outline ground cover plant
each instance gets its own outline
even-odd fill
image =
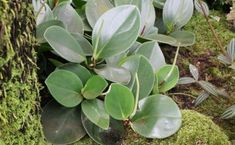
[[[193,64],[189,66],[193,78],[189,77],[179,78],[179,68],[176,64],[178,59],[179,51],[185,47],[192,46],[195,42],[195,34],[181,29],[189,22],[193,14],[194,8],[205,16],[209,16],[209,9],[206,3],[196,0],[168,0],[164,1],[140,0],[135,1],[127,0],[94,0],[80,1],[62,0],[56,1],[52,0],[44,1],[33,0],[33,4],[36,12],[37,24],[37,39],[40,44],[39,52],[45,52],[50,51],[54,58],[48,58],[56,67],[45,79],[45,84],[54,99],[48,102],[43,109],[42,116],[42,120],[43,132],[47,141],[54,144],[68,144],[76,142],[83,138],[86,134],[98,144],[108,144],[121,143],[125,134],[126,128],[131,127],[133,131],[146,138],[161,139],[166,138],[177,132],[180,128],[182,120],[182,116],[179,108],[172,98],[168,96],[168,91],[172,90],[177,84],[183,84],[196,83],[204,90],[195,101],[195,105],[199,105],[203,101],[209,97],[209,94],[228,97],[226,93],[217,89],[216,87],[207,81],[199,80],[199,72]],[[175,55],[171,64],[166,64],[168,63],[158,43],[173,46],[171,51],[175,51]],[[229,48],[228,45],[228,55],[220,55],[220,60],[233,60],[234,48],[232,40]],[[232,106],[223,114],[223,118],[228,118],[234,116],[234,107]],[[233,66],[232,61],[228,62]],[[158,11],[154,11],[157,7]]]

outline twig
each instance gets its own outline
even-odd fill
[[[202,4],[201,0],[198,0],[204,15],[204,17],[205,17],[208,24],[211,30],[213,35],[214,35],[215,41],[218,46],[221,50],[224,55],[226,55],[227,54],[225,49],[222,44],[219,38],[219,37],[215,31],[215,30],[210,21],[209,22],[209,18],[206,14],[206,12]]]

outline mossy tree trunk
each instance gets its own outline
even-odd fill
[[[23,144],[38,145],[42,143],[41,131],[39,113],[39,86],[36,71],[37,71],[36,60],[36,54],[34,48],[36,44],[35,37],[35,23],[33,11],[30,0],[0,0],[0,71],[0,144]]]

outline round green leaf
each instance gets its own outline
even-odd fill
[[[175,102],[170,98],[166,96],[162,95],[152,95],[154,96],[150,96],[143,99],[139,102],[139,109],[136,114],[131,120],[131,125],[132,129],[142,136],[149,138],[159,138],[159,139],[168,137],[172,135],[177,132],[181,125],[181,114],[180,110]]]
[[[154,70],[155,73],[157,71],[166,64],[164,55],[163,54],[160,47],[159,46],[157,42],[151,41],[150,42],[146,42],[144,43],[138,48],[136,53],[144,56],[148,59],[152,66]]]
[[[85,85],[89,78],[92,76],[88,69],[87,69],[79,64],[73,63],[69,63],[62,65],[57,68],[58,69],[60,69],[70,71],[77,75],[80,79],[84,85]]]
[[[112,8],[113,8],[113,6],[110,2],[109,0],[88,0],[86,4],[86,16],[89,23],[92,28],[94,27],[97,21],[100,17],[103,14],[108,10]]]
[[[151,92],[153,88],[155,79],[154,71],[152,66],[146,57],[141,56],[140,59],[139,63],[139,67],[137,73],[139,81],[139,98],[141,99],[148,96]],[[133,89],[134,94],[136,94],[136,89],[137,91],[136,85],[136,81]]]
[[[44,34],[47,28],[49,28],[49,27],[54,25],[62,27],[64,27],[64,25],[61,21],[57,20],[51,20],[44,22],[38,25],[36,29],[36,34],[37,40],[39,43],[43,43],[46,42],[44,38]]]
[[[79,63],[85,60],[86,59],[84,55],[84,53],[81,47],[71,34],[70,34],[64,29],[58,26],[52,26],[48,28],[44,34],[44,36],[47,41],[54,50],[62,57],[67,60],[71,62]]]
[[[121,144],[122,142],[122,138],[123,138],[125,133],[123,132],[125,131],[124,129],[123,122],[115,120],[111,118],[110,119],[110,125],[108,130],[103,130],[105,129],[100,128],[94,124],[82,113],[82,122],[85,129],[90,138],[91,138],[97,143],[103,145],[112,145]]]
[[[156,77],[158,78],[159,88],[159,92],[165,92],[175,87],[178,82],[179,78],[179,71],[177,66],[174,67],[172,72],[173,73],[169,74],[173,66],[171,65],[167,65],[163,67],[157,72]]]
[[[173,45],[177,43],[177,40],[174,38],[170,36],[164,35],[165,34],[152,33],[154,34],[150,34],[143,37],[145,38],[141,38],[143,39],[152,40],[157,41],[157,42],[166,44]]]
[[[119,84],[112,84],[110,87],[110,89],[105,97],[105,108],[109,115],[113,117],[115,119],[120,120],[124,120],[128,118],[131,114],[133,112],[134,106],[134,97],[131,91],[126,87]]]
[[[67,108],[62,106],[56,102],[54,101],[50,101],[43,109],[41,119],[43,131],[45,137],[47,141],[53,144],[71,144],[79,140],[86,135],[86,133],[83,127],[81,120],[81,113],[80,108]]]
[[[111,9],[106,12],[100,17],[95,26],[93,31],[92,38],[92,43],[94,47],[94,51],[93,56],[95,59],[102,58],[107,58],[125,51],[135,42],[138,36],[139,31],[140,27],[140,15],[138,10],[135,6],[129,5],[125,5],[123,6],[119,6]]]
[[[72,33],[78,33],[83,34],[84,32],[84,27],[83,22],[81,18],[77,13],[75,9],[72,7],[70,2],[61,2],[53,11],[53,13],[57,19],[63,22],[67,30]],[[61,35],[56,35],[59,36]]]
[[[177,46],[187,47],[185,46],[193,46],[191,45],[195,44],[195,34],[191,32],[187,31],[176,31],[172,33],[171,32],[170,36],[176,39],[177,42],[174,44],[171,45],[178,47]]]
[[[81,81],[78,77],[78,76],[73,73],[69,71],[63,70],[59,70],[52,72],[48,77],[45,82],[52,96],[61,104],[66,107],[73,107],[78,105],[83,99],[83,98],[80,93],[81,90],[83,86]]]
[[[115,66],[105,65],[106,66],[101,66],[101,68],[99,68],[95,69],[95,72],[104,78],[112,82],[116,82],[120,83],[125,84],[129,83],[131,79],[131,75],[129,71],[123,67],[119,67]]]
[[[103,101],[102,101],[98,99],[94,99],[92,100],[86,100],[82,102],[82,110],[83,112],[90,121],[99,127],[103,129],[108,129],[109,127],[109,116],[106,112],[104,108],[104,104]]]
[[[92,46],[89,41],[85,38],[84,37],[83,35],[79,33],[74,33],[76,34],[72,33],[72,35],[77,41],[81,47],[83,51],[86,56],[92,56],[93,50],[92,51]]]
[[[108,85],[108,84],[105,79],[104,79],[101,77],[97,75],[96,76],[92,76],[87,82],[83,89],[82,88],[82,93],[84,97],[84,98],[89,99],[93,99],[97,97],[102,94],[102,93]]]

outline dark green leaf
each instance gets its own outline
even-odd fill
[[[111,118],[110,119],[110,125],[108,130],[103,130],[105,129],[100,128],[94,124],[83,114],[82,115],[82,122],[85,129],[90,138],[91,138],[97,143],[103,145],[112,145],[121,144],[122,142],[122,138],[123,138],[125,133],[123,132],[125,131],[124,128],[123,123],[120,121],[115,120]]]
[[[83,34],[84,32],[84,27],[83,22],[81,18],[77,13],[73,7],[71,6],[70,2],[61,2],[53,11],[53,13],[57,19],[63,22],[67,30],[72,33],[78,33]],[[59,36],[61,35],[56,35]]]
[[[101,77],[97,75],[96,76],[92,76],[86,83],[86,84],[82,90],[82,95],[83,93],[84,98],[89,99],[93,99],[97,97],[102,94],[102,93],[108,85],[108,84],[105,79],[104,79]]]
[[[85,60],[86,59],[83,51],[81,47],[78,42],[74,39],[75,38],[64,29],[58,26],[50,26],[52,27],[48,28],[44,34],[44,36],[47,41],[56,52],[62,57],[67,60],[71,62],[79,63]]]
[[[93,31],[92,38],[92,43],[94,47],[94,51],[93,54],[94,59],[103,58],[107,58],[125,51],[135,42],[138,36],[139,31],[140,27],[140,15],[138,9],[134,6],[129,5],[125,5],[123,6],[119,6],[112,9],[106,12],[100,17],[95,26]]]
[[[79,140],[86,135],[86,133],[82,125],[81,118],[81,113],[80,108],[67,108],[62,106],[56,102],[52,101],[49,103],[43,108],[41,120],[42,124],[43,130],[44,135],[47,141],[53,144],[71,144]]]
[[[86,16],[89,23],[92,28],[94,27],[97,21],[100,17],[103,14],[110,9],[114,7],[113,6],[110,2],[109,0],[88,0],[86,6]]]
[[[137,73],[137,74],[139,81],[140,88],[139,91],[139,98],[141,99],[148,96],[151,92],[153,88],[155,79],[154,71],[151,64],[149,62],[146,57],[141,56],[139,62],[139,67]],[[133,91],[135,95],[136,93],[136,84],[135,82],[134,88]]]
[[[157,72],[156,76],[157,74],[159,85],[159,91],[161,92],[165,92],[171,89],[176,86],[177,82],[178,84],[179,76],[179,71],[177,66],[174,67],[173,70],[172,69],[173,66],[171,65],[167,65],[163,67]],[[170,71],[172,70],[172,72]]]
[[[37,41],[40,43],[42,43],[46,42],[44,38],[44,34],[47,28],[49,28],[49,27],[54,25],[62,27],[64,27],[64,25],[61,21],[57,20],[51,20],[47,21],[38,25],[36,29],[36,33]]]
[[[148,138],[159,138],[159,139],[168,137],[175,133],[180,128],[181,124],[181,114],[180,110],[175,102],[170,98],[166,96],[162,95],[152,95],[154,96],[150,96],[143,99],[139,102],[139,112],[138,110],[136,114],[131,120],[131,125],[132,129],[141,135]]]
[[[126,69],[122,67],[119,67],[106,65],[104,66],[100,66],[102,67],[98,69],[95,69],[95,72],[104,78],[110,81],[125,84],[129,83],[131,79],[131,75],[129,71]]]
[[[85,85],[88,79],[92,76],[90,72],[84,67],[79,64],[73,63],[69,63],[62,65],[56,69],[61,69],[70,71],[77,75],[81,80],[84,85]]]
[[[92,99],[94,100],[86,100],[82,102],[82,110],[83,112],[89,120],[99,127],[103,129],[108,129],[109,125],[109,116],[106,112],[104,108],[104,104],[103,101],[96,99]]]
[[[152,66],[154,70],[155,73],[157,71],[166,64],[165,59],[160,47],[159,46],[157,42],[151,41],[150,42],[146,42],[141,45],[137,50],[137,54],[143,55],[144,56],[148,59]]]
[[[181,46],[185,47],[188,46],[192,46],[195,42],[195,34],[191,32],[187,31],[176,31],[172,33],[169,35],[177,40],[178,41],[174,44],[171,45],[175,46]]]
[[[131,114],[133,112],[134,106],[134,97],[131,91],[126,87],[119,84],[112,84],[106,96],[105,97],[105,108],[109,115],[118,120],[124,120],[128,118]]]
[[[81,81],[77,75],[69,71],[63,70],[59,70],[52,72],[48,77],[45,82],[51,94],[58,102],[66,107],[74,107],[78,105],[83,99],[83,98],[80,93],[81,90],[83,86]]]

